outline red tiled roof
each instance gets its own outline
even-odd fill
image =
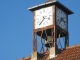
[[[80,45],[76,45],[76,46],[69,47],[66,49],[62,51],[60,51],[62,52],[58,54],[57,57],[56,57],[50,60],[80,60]],[[46,60],[48,58],[49,54],[48,51],[47,54],[46,52],[42,58],[39,59],[43,60]],[[25,58],[24,60],[31,60],[31,57],[27,57],[29,58]]]

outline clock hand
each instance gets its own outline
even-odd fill
[[[44,19],[49,19],[50,21],[50,18],[46,18]]]
[[[44,20],[45,19],[44,16],[42,21],[41,21],[39,25],[41,25],[41,24]]]
[[[61,18],[59,24],[62,20],[63,21],[65,26],[66,26],[66,21],[63,20],[66,18]]]
[[[46,16],[45,15],[45,19],[49,19],[50,21],[50,18]]]
[[[64,19],[66,19],[61,17],[60,20],[59,25],[62,21],[65,22]]]
[[[59,23],[60,24],[62,20],[62,19],[61,17]]]
[[[65,18],[62,18],[62,20],[65,24],[67,22],[64,20]]]

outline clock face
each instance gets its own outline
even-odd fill
[[[56,10],[56,24],[60,27],[66,31],[67,31],[67,14],[63,11],[57,7]]]
[[[53,17],[52,12],[53,14],[52,7],[52,6],[43,8],[40,9],[35,11],[35,20],[34,25],[35,23],[34,27],[35,25],[35,29],[40,28],[42,28],[53,24],[53,20],[52,15]]]

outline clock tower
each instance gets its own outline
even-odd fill
[[[62,49],[67,49],[65,48],[69,46],[69,39],[68,24],[68,15],[72,14],[73,12],[66,7],[58,1],[56,0],[48,0],[48,1],[42,4],[35,6],[34,6],[30,8],[27,8],[32,12],[33,12],[34,17],[33,21],[34,19],[33,26],[34,24],[33,31],[33,50],[31,58],[31,60],[37,60],[40,58],[38,57],[39,53],[45,54],[44,53],[47,51],[49,51],[49,59],[54,58],[57,56],[58,52]],[[39,44],[41,46],[43,46],[39,48]],[[63,40],[63,42],[60,41]],[[39,52],[38,49],[40,50]],[[41,45],[40,43],[41,41]],[[62,44],[64,45],[61,45]]]

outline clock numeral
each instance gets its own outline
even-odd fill
[[[59,13],[61,13],[61,10],[59,10]]]
[[[40,21],[37,21],[38,24]]]
[[[45,25],[45,23],[42,24]]]
[[[51,16],[53,15],[48,15]]]
[[[57,18],[57,23],[60,24],[60,20],[58,19]]]
[[[35,19],[38,20],[39,20],[39,18]]]
[[[41,15],[36,15],[39,16]]]
[[[46,23],[48,23],[47,20]]]
[[[63,14],[62,10],[61,13],[62,14]]]
[[[43,9],[43,12],[45,12],[45,9]]]
[[[66,25],[68,24],[64,23],[65,26],[68,26]]]
[[[47,8],[46,13],[48,10]]]
[[[40,13],[42,14],[41,10]]]
[[[59,17],[57,13],[56,17]]]
[[[61,28],[63,28],[62,25],[61,23]]]
[[[48,14],[52,12],[50,10],[50,12]]]

